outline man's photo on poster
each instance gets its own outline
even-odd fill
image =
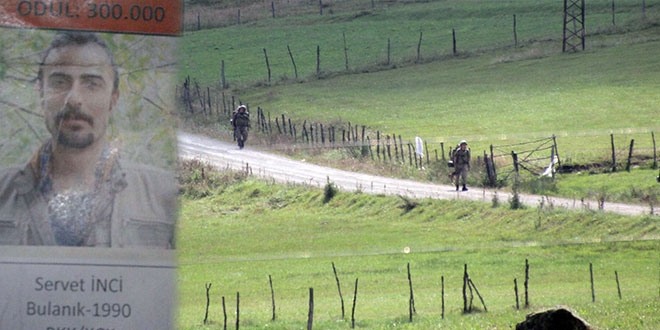
[[[22,29],[2,29],[0,40],[0,245],[70,246],[127,248],[132,247],[174,249],[174,231],[177,212],[177,192],[174,170],[176,166],[176,127],[174,119],[175,61],[175,38],[125,34],[109,34],[78,31],[42,31]]]

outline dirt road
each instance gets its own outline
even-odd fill
[[[236,170],[248,170],[254,175],[275,180],[282,183],[302,183],[323,188],[329,180],[342,191],[361,191],[365,193],[399,195],[411,198],[460,199],[492,203],[495,193],[501,203],[506,203],[512,196],[508,193],[494,190],[474,188],[466,192],[456,192],[453,186],[419,182],[365,174],[324,167],[271,154],[250,148],[249,144],[241,151],[236,144],[216,140],[203,136],[178,132],[179,156],[185,158],[193,158],[208,162],[219,168],[228,168]],[[553,197],[549,198],[534,195],[518,194],[521,202],[530,207],[537,207],[542,203],[556,207],[598,209],[598,203],[594,201],[584,201]],[[606,202],[602,210],[627,215],[650,214],[650,206],[632,205]]]

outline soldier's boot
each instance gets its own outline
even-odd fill
[[[464,186],[463,184],[462,191],[468,191],[468,189],[465,184]]]

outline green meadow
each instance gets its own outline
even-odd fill
[[[567,305],[599,329],[650,329],[659,327],[660,288],[659,230],[657,216],[627,217],[595,211],[567,211],[546,206],[511,210],[505,200],[500,205],[457,201],[417,200],[415,207],[407,212],[400,197],[338,192],[327,203],[325,190],[301,185],[281,185],[232,173],[212,173],[207,170],[207,181],[189,180],[183,200],[178,234],[180,308],[178,323],[180,329],[222,329],[224,325],[223,299],[229,327],[233,329],[238,319],[241,329],[305,329],[308,319],[310,287],[314,295],[314,329],[350,329],[353,318],[357,329],[511,329],[529,313],[543,308]],[[486,311],[475,293],[473,303],[476,312],[463,314],[462,277],[465,264],[470,276],[484,300]],[[408,266],[410,270],[416,312],[410,323]],[[529,307],[524,308],[525,260],[529,263]],[[339,277],[346,313],[342,319],[341,303],[333,270],[333,263]],[[203,324],[206,307],[206,287],[209,283],[210,310],[207,325]],[[276,318],[272,321],[271,279],[273,284]],[[592,298],[589,267],[593,267],[595,303]],[[514,278],[518,283],[520,309],[516,309]],[[353,305],[356,281],[358,286],[354,312]],[[443,280],[445,311],[442,319]]]
[[[564,164],[603,164],[611,161],[612,135],[618,162],[625,162],[630,141],[634,139],[635,154],[646,158],[653,157],[657,119],[657,106],[660,102],[658,66],[660,60],[659,5],[647,1],[644,16],[639,1],[616,1],[616,25],[612,24],[611,1],[591,1],[587,6],[585,51],[562,53],[562,5],[556,1],[474,1],[418,2],[352,11],[348,9],[324,15],[313,14],[250,21],[222,28],[187,32],[182,41],[181,77],[190,77],[201,85],[215,88],[218,98],[223,60],[228,88],[222,92],[254,108],[260,107],[272,118],[284,115],[297,123],[354,124],[366,126],[368,135],[375,141],[376,133],[401,135],[408,143],[417,135],[438,151],[441,143],[452,145],[463,139],[467,139],[474,154],[481,154],[492,146],[505,146],[556,136],[559,155]],[[518,45],[513,45],[512,16],[516,14]],[[457,30],[457,54],[452,54],[451,29]],[[268,52],[271,79],[269,83],[264,51]],[[320,72],[316,72],[317,46],[320,51]],[[298,76],[295,80],[291,56],[295,59]],[[421,32],[420,60],[416,54]],[[387,65],[388,39],[390,43],[390,61]],[[646,177],[655,177],[651,170]]]
[[[351,329],[351,312],[355,282],[359,281],[355,313],[356,329],[511,329],[528,314],[540,308],[568,305],[599,329],[660,329],[660,266],[657,216],[626,217],[594,211],[568,211],[546,206],[513,210],[505,200],[490,204],[449,201],[419,200],[411,211],[401,198],[340,192],[325,204],[327,191],[312,187],[277,184],[226,172],[200,181],[199,168],[183,175],[186,181],[178,232],[180,329],[223,329],[222,302],[225,298],[229,328],[235,328],[238,293],[240,298],[240,329],[306,329],[310,288],[315,289],[314,329]],[[635,139],[635,153],[653,156],[652,134],[658,129],[657,113],[660,60],[659,3],[647,1],[644,15],[639,1],[616,0],[616,25],[612,24],[611,1],[587,1],[586,51],[561,53],[562,6],[560,1],[446,1],[377,1],[374,9],[354,1],[334,1],[322,16],[308,8],[303,14],[269,18],[267,3],[245,2],[243,6],[263,6],[264,18],[246,18],[241,24],[187,32],[181,40],[180,74],[220,93],[221,61],[229,87],[222,92],[276,117],[282,114],[299,122],[347,123],[366,125],[369,133],[397,134],[409,141],[420,135],[432,148],[466,139],[477,155],[494,145],[508,145],[556,135],[560,157],[565,164],[608,164],[613,133],[618,159],[625,158],[630,140]],[[657,171],[646,163],[630,172],[561,174],[550,189],[532,192],[576,198],[594,198],[641,203],[658,203]],[[473,302],[479,313],[462,314],[461,284],[465,264],[487,307],[487,313],[476,296]],[[331,165],[360,167],[339,150],[326,153],[304,150],[292,156]],[[525,259],[530,263],[530,308],[522,308]],[[409,321],[408,264],[411,270],[417,311]],[[331,264],[335,263],[345,303],[344,318]],[[211,282],[209,324],[203,324],[206,303],[205,286]],[[269,278],[273,280],[277,317],[273,322]],[[521,309],[515,309],[514,278],[519,284]],[[589,263],[594,269],[595,303],[592,299]],[[514,45],[511,27],[516,14],[518,45]],[[398,173],[403,176],[429,179],[431,174]],[[457,54],[452,53],[452,28],[457,34]],[[268,82],[264,51],[268,54],[272,78]],[[442,280],[445,288],[446,313],[442,319]],[[201,124],[222,132],[225,128],[214,122]],[[622,297],[618,296],[615,273],[619,274]],[[313,3],[291,0],[290,6]],[[295,58],[298,78],[290,59]],[[317,48],[321,61],[317,71]]]

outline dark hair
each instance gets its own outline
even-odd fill
[[[49,47],[44,53],[42,60],[39,66],[38,76],[37,78],[42,85],[43,81],[43,67],[47,58],[52,50],[57,48],[61,48],[72,45],[80,46],[88,44],[95,44],[101,47],[107,55],[110,61],[114,76],[113,85],[113,91],[117,90],[119,86],[119,79],[118,70],[113,53],[112,53],[104,40],[94,33],[75,31],[63,31],[65,32],[60,32],[55,35]]]

